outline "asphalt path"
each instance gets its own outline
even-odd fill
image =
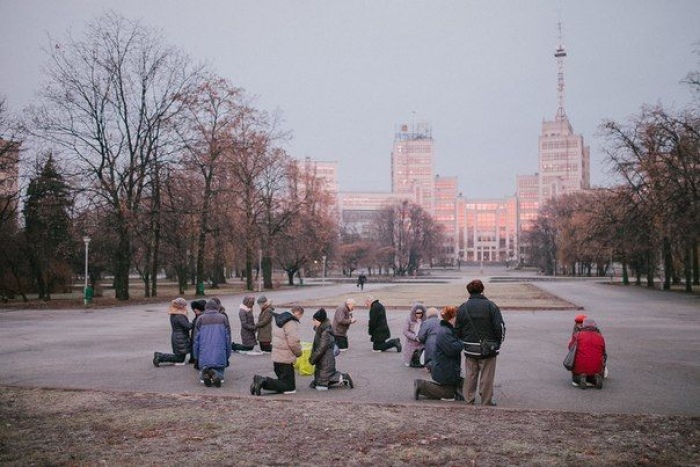
[[[697,357],[700,352],[700,300],[697,295],[654,291],[641,287],[612,286],[604,281],[579,280],[539,281],[535,285],[584,308],[583,312],[597,321],[607,343],[610,374],[603,390],[573,388],[569,373],[561,366],[576,311],[504,310],[507,335],[496,369],[496,399],[499,407],[601,413],[700,415],[700,369]],[[166,303],[104,309],[72,310],[4,310],[0,312],[0,385],[186,394],[219,394],[253,399],[248,390],[254,374],[274,376],[270,356],[232,355],[222,388],[206,388],[191,365],[154,368],[151,362],[154,351],[170,352],[170,333]],[[352,374],[356,389],[340,388],[321,393],[307,387],[312,378],[297,376],[297,393],[292,395],[263,395],[269,398],[421,404],[456,404],[460,402],[414,401],[412,391],[414,378],[429,378],[423,369],[405,368],[401,355],[393,351],[373,353],[367,332],[368,310],[361,303],[355,314],[359,321],[349,329],[350,350],[339,355],[337,369]],[[353,283],[265,292],[276,303],[337,296],[358,291]],[[239,337],[238,307],[242,294],[220,297],[231,319],[234,341]],[[387,314],[393,337],[398,337],[409,310],[389,310]],[[302,340],[312,342],[312,309],[301,320]],[[465,282],[480,271],[462,271],[463,276],[451,279]],[[511,274],[501,270],[486,270],[486,276]],[[369,284],[364,288],[368,293],[385,285]]]

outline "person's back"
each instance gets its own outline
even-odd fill
[[[430,372],[432,367],[431,361],[434,357],[436,344],[436,339],[440,324],[440,319],[438,319],[438,310],[432,306],[427,312],[427,317],[425,321],[421,326],[418,335],[418,340],[424,344],[424,365]]]
[[[605,368],[606,352],[605,341],[594,320],[587,319],[583,322],[583,326],[573,339],[577,345],[572,372],[573,381],[578,384],[584,389],[588,383],[593,384],[600,389],[602,388],[602,381]]]
[[[212,382],[218,386],[223,378],[223,374],[228,362],[231,352],[231,336],[230,327],[227,316],[219,311],[219,305],[211,298],[205,306],[205,311],[199,317],[196,324],[197,330],[194,348],[195,357],[202,372],[202,381],[209,386]],[[214,374],[209,370],[215,370]]]

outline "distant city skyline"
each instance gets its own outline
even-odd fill
[[[61,39],[69,29],[80,38],[87,22],[109,9],[162,30],[166,41],[190,54],[194,61],[207,60],[216,72],[258,98],[258,108],[279,112],[295,138],[285,147],[294,158],[338,161],[339,191],[391,191],[391,153],[396,125],[428,121],[433,129],[435,175],[459,177],[459,191],[469,198],[500,198],[514,195],[517,177],[538,171],[538,140],[543,120],[553,120],[557,111],[557,65],[553,55],[559,43],[558,22],[563,23],[563,41],[568,53],[565,68],[567,113],[576,132],[582,135],[590,149],[592,187],[610,183],[604,171],[601,142],[595,135],[603,119],[625,120],[638,112],[642,105],[660,103],[678,108],[687,105],[692,97],[680,81],[698,65],[700,1],[631,0],[609,1],[544,0],[539,2],[516,3],[503,0],[415,2],[394,0],[372,3],[351,0],[341,3],[307,0],[298,2],[241,0],[194,3],[181,0],[63,1],[3,0],[0,4],[4,24],[0,31],[0,64],[0,94],[6,96],[11,110],[20,112],[43,85],[41,48]]]

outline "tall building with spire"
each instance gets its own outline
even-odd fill
[[[433,215],[435,210],[435,192],[434,153],[432,133],[430,125],[426,123],[417,123],[410,127],[406,124],[402,124],[395,133],[391,157],[391,190],[393,194],[405,195],[409,199],[413,200],[427,212]]]
[[[543,120],[541,133],[539,139],[539,197],[541,206],[547,199],[574,192],[590,189],[590,148],[584,144],[583,136],[575,133],[566,113],[565,104],[564,60],[567,54],[562,43],[561,24],[559,24],[559,44],[554,55],[557,61],[558,73],[558,108],[554,120],[550,121]]]

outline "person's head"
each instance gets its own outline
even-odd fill
[[[418,320],[423,320],[425,316],[426,312],[426,309],[424,305],[420,303],[415,303],[412,307],[410,313],[410,317],[415,319]]]
[[[456,318],[458,308],[454,306],[445,306],[441,312],[441,317],[444,321],[448,322],[453,325],[454,325]]]
[[[437,308],[433,307],[431,307],[427,309],[427,317],[437,316],[439,312]]]
[[[585,314],[580,314],[575,317],[575,327],[579,328],[583,327],[583,324],[587,317]]]
[[[187,314],[187,310],[188,302],[183,298],[177,298],[172,300],[170,304],[169,311],[170,314]]]
[[[205,307],[205,311],[214,310],[218,312],[220,309],[220,302],[218,299],[210,298],[206,303]]]
[[[584,328],[597,328],[597,324],[596,321],[590,318],[587,318],[583,321],[582,326]]]
[[[258,297],[257,302],[261,309],[264,309],[272,305],[272,301],[268,299],[265,295],[260,295],[262,296]]]
[[[291,308],[291,313],[295,316],[297,320],[300,320],[304,313],[304,310],[302,306],[296,305]]]
[[[372,296],[367,296],[365,300],[365,305],[368,307],[372,306],[371,305],[375,300],[376,299]]]
[[[354,310],[356,306],[356,302],[354,299],[350,298],[349,298],[345,300],[345,304],[349,311],[353,311]]]
[[[324,308],[320,308],[320,309],[316,311],[312,317],[314,324],[314,328],[321,324],[322,323],[327,320],[327,314]]]
[[[477,279],[475,279],[468,283],[466,287],[469,294],[479,294],[483,293],[484,290],[484,286],[481,280]]]
[[[206,300],[202,299],[197,299],[199,300],[193,300],[190,305],[190,306],[196,315],[197,315],[201,314],[204,310],[206,305]]]
[[[246,307],[250,309],[252,309],[255,303],[255,299],[254,296],[247,295],[249,296],[245,296],[242,302],[242,304]]]

